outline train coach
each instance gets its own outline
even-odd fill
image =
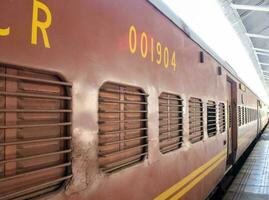
[[[0,200],[23,199],[87,200],[146,200],[153,199],[158,200],[171,199],[200,200],[206,198],[267,124],[267,107],[237,76],[227,64],[223,61],[209,48],[177,17],[160,1],[92,0],[61,1],[43,0],[13,1],[9,0],[0,2],[0,180]]]

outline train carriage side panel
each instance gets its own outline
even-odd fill
[[[99,0],[82,0],[63,2],[51,0],[35,0],[26,2],[1,1],[0,11],[1,15],[0,28],[0,63],[9,64],[43,70],[59,74],[72,84],[72,168],[73,178],[66,188],[55,194],[49,193],[51,199],[145,199],[161,198],[160,195],[179,197],[183,199],[204,199],[224,175],[226,166],[226,147],[228,114],[224,111],[226,128],[221,134],[218,130],[211,138],[208,134],[209,113],[212,112],[212,105],[222,103],[227,109],[227,95],[226,91],[227,75],[231,77],[238,84],[236,78],[229,72],[222,67],[222,73],[218,74],[219,63],[151,4],[143,0],[131,1],[117,0],[113,1]],[[122,140],[127,138],[116,139],[112,141],[112,146],[105,148],[109,153],[100,152],[101,144],[107,143],[99,138],[103,132],[116,127],[118,132],[124,132],[126,128],[136,128],[142,124],[146,131],[147,140],[143,139],[147,155],[133,165],[128,165],[110,173],[100,168],[100,156],[115,155],[115,142],[119,142],[118,149],[129,151]],[[183,143],[181,147],[168,153],[161,153],[159,136],[160,98],[162,93],[171,94],[163,98],[183,98]],[[195,142],[190,142],[190,102],[192,98],[200,99],[199,107],[203,109],[201,127],[202,138]],[[137,114],[126,114],[125,107],[130,112],[139,109],[144,117],[137,125]],[[120,103],[116,106],[104,106],[103,102],[109,99]],[[111,109],[109,115],[99,113],[101,106]],[[47,25],[39,27],[34,22],[41,20],[48,21]],[[142,106],[124,106],[125,102],[131,101]],[[118,125],[101,126],[107,119]],[[114,94],[101,93],[107,83],[114,83],[104,90]],[[254,97],[250,95],[249,104],[253,105]],[[128,116],[134,117],[128,123]],[[248,138],[252,138],[253,133],[249,133]],[[219,114],[220,110],[216,109],[215,114]],[[219,128],[219,122],[215,122],[217,127]],[[133,97],[134,93],[140,97]],[[215,120],[219,117],[213,116]]]

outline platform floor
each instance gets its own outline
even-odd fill
[[[269,200],[269,128],[267,128],[255,146],[253,150],[240,170],[224,197],[224,200]]]

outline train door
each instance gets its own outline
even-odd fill
[[[227,124],[227,164],[226,162],[227,167],[228,167],[234,163],[236,155],[237,145],[237,97],[237,91],[236,82],[234,82],[231,78],[227,77],[227,119],[228,117]]]

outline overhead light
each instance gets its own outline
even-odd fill
[[[258,55],[260,55],[269,56],[269,53],[258,52],[254,52]]]
[[[258,34],[246,33],[247,36],[255,38],[265,39],[269,39],[269,36],[265,35]]]
[[[259,62],[260,66],[261,65],[269,66],[269,63],[267,63]]]
[[[256,11],[265,12],[269,12],[269,7],[261,6],[248,5],[244,5],[234,4],[232,2],[231,7],[238,10],[247,10]]]
[[[253,48],[253,50],[258,51],[264,52],[268,52],[269,54],[269,49],[257,48]]]

